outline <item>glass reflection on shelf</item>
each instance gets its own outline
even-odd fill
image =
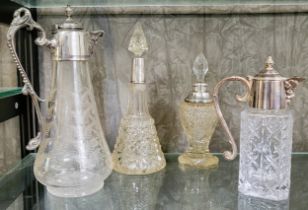
[[[196,170],[188,168],[182,167],[181,167],[183,171],[187,172],[189,170],[191,171],[188,176],[184,178],[183,189],[182,194],[180,199],[185,207],[185,209],[193,210],[206,209],[210,210],[217,209],[217,206],[213,198],[212,193],[209,182],[209,178],[213,171],[214,170]]]
[[[58,197],[51,194],[45,189],[44,198],[44,202],[42,202],[44,210],[79,210],[83,209],[100,210],[117,210],[117,209],[114,204],[111,197],[111,189],[106,186],[96,193],[88,196],[78,197]]]
[[[148,175],[126,175],[117,173],[113,173],[111,177],[112,189],[116,189],[111,193],[114,193],[113,198],[114,198],[113,202],[117,204],[117,209],[122,210],[153,210],[157,209],[156,206],[158,195],[164,179],[165,170],[164,169],[156,173]]]
[[[270,200],[244,195],[240,193],[239,192],[238,199],[238,210],[289,210],[289,198],[288,200],[284,200],[278,201]]]
[[[157,199],[163,180],[165,171],[163,170],[159,172],[151,175],[139,176],[125,175],[117,173],[113,173],[106,183],[103,189],[96,193],[89,196],[69,198],[67,197],[58,197],[51,194],[45,189],[44,197],[41,203],[44,210],[78,210],[82,209],[97,210],[155,210],[156,208]]]
[[[159,206],[158,210],[171,210],[175,209],[188,210],[228,210],[235,209],[234,203],[232,202],[234,194],[233,191],[235,183],[231,180],[225,180],[225,167],[207,170],[194,168],[187,166],[179,165],[175,167],[173,166],[168,167],[167,175],[162,188],[164,193],[160,195],[158,204]],[[230,173],[230,177],[234,179],[233,174]],[[225,198],[222,200],[219,198]]]

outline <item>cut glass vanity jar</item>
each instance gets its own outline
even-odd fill
[[[40,135],[31,142],[27,147],[34,150],[41,139],[40,146],[34,164],[34,173],[37,180],[47,186],[47,190],[54,195],[62,197],[77,197],[91,194],[103,187],[105,178],[111,173],[112,169],[111,155],[99,120],[95,99],[89,73],[88,60],[99,37],[103,35],[103,31],[88,32],[84,31],[81,25],[73,21],[71,17],[72,10],[68,7],[66,10],[68,16],[65,22],[56,27],[56,32],[51,40],[47,40],[45,33],[41,26],[34,21],[29,10],[22,8],[16,11],[8,35],[9,44],[12,54],[25,84],[23,92],[30,95],[36,110],[40,124]],[[48,111],[46,119],[43,118],[38,105],[38,98],[16,54],[14,43],[14,36],[17,30],[26,26],[37,29],[41,32],[39,37],[36,40],[36,44],[48,46],[52,52],[53,66],[52,73],[53,73],[51,90],[48,101]]]
[[[208,151],[211,138],[215,130],[218,120],[213,101],[211,96],[207,89],[208,85],[204,82],[204,78],[208,70],[208,64],[206,59],[203,54],[197,56],[194,62],[193,69],[193,74],[196,81],[193,85],[193,91],[184,99],[186,100],[180,104],[180,118],[183,129],[188,141],[188,147],[184,153],[178,157],[179,163],[199,168],[213,168],[218,166],[219,159]]]
[[[246,195],[273,200],[287,200],[289,195],[290,183],[291,160],[292,144],[293,120],[292,112],[287,106],[293,96],[294,98],[294,91],[299,82],[304,79],[297,77],[288,79],[281,76],[273,67],[274,62],[271,57],[267,58],[265,69],[253,77],[250,76],[246,78],[235,76],[226,78],[219,82],[216,86],[213,94],[216,108],[222,124],[226,131],[229,137],[229,141],[233,150],[225,152],[225,158],[231,160],[235,158],[237,154],[237,150],[236,145],[223,117],[218,102],[218,92],[220,87],[227,81],[240,81],[244,83],[248,90],[247,94],[243,97],[237,96],[238,101],[248,101],[249,104],[241,114],[240,149],[239,188],[239,192]]]

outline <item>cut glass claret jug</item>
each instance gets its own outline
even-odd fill
[[[292,111],[287,108],[290,101],[294,96],[294,92],[299,82],[305,79],[298,77],[286,78],[281,76],[273,67],[274,62],[271,57],[268,57],[264,69],[254,76],[243,77],[237,76],[228,77],[222,80],[216,85],[213,95],[216,109],[221,122],[227,133],[232,147],[232,151],[226,151],[224,154],[226,159],[233,160],[237,154],[237,148],[232,135],[223,117],[219,106],[218,93],[221,86],[227,81],[239,81],[245,84],[248,92],[243,96],[237,96],[238,101],[248,101],[248,107],[242,111],[241,116],[240,147],[239,191],[241,194],[273,200],[287,200],[289,195],[292,145],[293,120]]]
[[[217,157],[209,153],[209,144],[216,127],[218,120],[213,101],[211,95],[208,91],[208,85],[203,81],[208,71],[208,64],[205,55],[201,54],[196,57],[193,66],[193,73],[195,80],[192,92],[184,99],[186,100],[180,104],[180,120],[188,141],[188,147],[184,153],[178,157],[178,161],[182,164],[200,168],[210,168],[217,167],[219,161]]]
[[[112,161],[111,156],[99,119],[88,68],[88,60],[93,52],[93,48],[99,37],[103,36],[103,31],[85,32],[80,24],[74,22],[71,17],[72,11],[70,7],[66,8],[67,19],[61,24],[56,26],[56,30],[54,36],[51,40],[46,39],[46,34],[42,27],[32,19],[31,14],[28,9],[22,8],[17,10],[14,14],[14,18],[9,29],[7,36],[12,55],[25,84],[23,90],[24,94],[30,95],[37,113],[40,127],[40,133],[36,138],[32,139],[27,147],[29,149],[34,149],[40,144],[34,165],[34,174],[38,181],[47,186],[47,190],[52,194],[63,197],[76,197],[91,194],[103,187],[104,179],[112,172]],[[36,29],[39,31],[39,36],[36,40],[36,44],[47,47],[51,50],[53,63],[51,88],[50,95],[48,99],[48,110],[47,117],[43,117],[39,106],[39,102],[44,101],[37,96],[16,53],[14,40],[16,31],[26,26],[29,30]]]
[[[128,50],[134,54],[130,86],[130,96],[128,106],[128,111],[121,121],[118,133],[116,144],[112,156],[114,166],[114,170],[120,173],[132,175],[137,175],[150,174],[159,171],[165,167],[166,163],[164,155],[162,151],[153,118],[150,116],[148,108],[147,101],[145,78],[144,59],[142,56],[148,49],[148,47],[144,33],[140,24],[137,23],[129,44]]]

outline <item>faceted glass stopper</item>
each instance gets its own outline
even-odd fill
[[[204,81],[205,75],[207,74],[208,70],[208,64],[207,60],[204,55],[205,54],[201,53],[196,58],[193,65],[193,73],[196,79],[196,82],[201,83],[205,82]]]
[[[148,46],[145,35],[143,31],[142,27],[140,23],[137,23],[135,26],[135,28],[132,37],[131,37],[128,49],[130,52],[134,53],[134,55],[139,57],[148,50]]]

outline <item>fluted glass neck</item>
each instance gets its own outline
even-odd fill
[[[130,87],[130,96],[128,104],[128,110],[127,115],[132,115],[137,117],[140,116],[149,116],[149,112],[147,103],[146,84],[135,84],[131,83],[129,89]]]

